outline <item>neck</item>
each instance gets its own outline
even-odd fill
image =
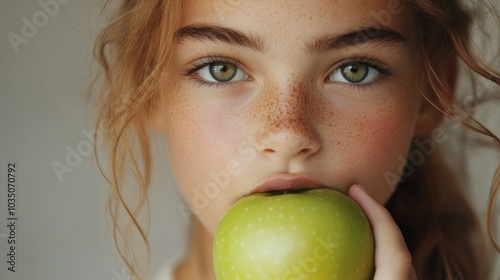
[[[212,249],[213,237],[206,230],[197,219],[193,219],[193,223],[191,228],[190,241],[190,247],[187,256],[177,269],[175,278],[179,280],[190,280],[194,279],[215,280],[215,274],[212,261]]]

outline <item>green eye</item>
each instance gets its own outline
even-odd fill
[[[350,84],[366,84],[371,82],[378,78],[381,73],[376,67],[367,62],[348,62],[338,67],[334,72],[329,75],[328,81],[332,82],[336,82]]]
[[[249,80],[248,75],[240,68],[238,63],[229,60],[224,58],[215,58],[209,57],[195,63],[195,69],[188,71],[188,74],[196,74],[198,81],[203,84],[219,84],[217,85],[226,84],[230,84],[234,82]]]
[[[221,82],[227,82],[231,80],[236,74],[238,69],[235,65],[230,63],[218,62],[219,63],[214,63],[209,65],[209,70],[211,75],[216,81]]]
[[[358,83],[363,82],[363,80],[367,77],[369,72],[369,68],[366,64],[356,63],[352,63],[347,65],[342,66],[340,70],[341,70],[342,76],[348,81],[352,83]]]

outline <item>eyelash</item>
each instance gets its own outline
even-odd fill
[[[379,72],[380,76],[376,78],[373,82],[365,83],[339,83],[345,86],[354,87],[361,89],[367,89],[376,86],[382,78],[392,75],[392,70],[378,61],[365,57],[355,57],[344,60],[333,67],[325,79],[326,80],[336,71],[342,67],[349,64],[356,63],[363,64],[376,70]],[[220,82],[216,83],[212,82],[208,82],[193,76],[194,73],[207,66],[213,63],[228,63],[233,65],[237,68],[240,68],[241,63],[236,60],[227,58],[222,56],[214,56],[210,55],[192,63],[192,65],[184,70],[183,75],[191,78],[192,81],[199,87],[203,86],[214,87],[218,88],[223,87],[230,86],[234,83],[228,82]]]
[[[201,79],[193,76],[194,73],[207,66],[213,63],[226,63],[234,65],[236,68],[240,68],[241,63],[236,60],[227,58],[222,56],[214,56],[210,55],[192,63],[192,65],[184,70],[183,75],[191,78],[195,85],[199,87],[204,86],[220,88],[221,87],[231,86],[233,84],[230,82],[222,82],[216,83],[204,81]]]
[[[338,83],[345,86],[358,88],[364,90],[374,87],[384,78],[392,75],[393,71],[385,65],[378,61],[367,57],[354,57],[342,61],[334,66],[325,79],[325,81],[336,71],[340,69],[344,66],[355,63],[364,64],[378,71],[380,76],[376,78],[373,82],[365,83]]]

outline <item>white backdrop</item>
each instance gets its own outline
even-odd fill
[[[108,233],[104,219],[105,199],[105,186],[88,150],[92,144],[86,135],[93,129],[86,97],[90,80],[89,71],[92,41],[100,25],[98,18],[101,2],[97,0],[57,0],[25,1],[3,0],[0,12],[0,239],[0,279],[11,280],[30,280],[34,279],[51,280],[67,279],[78,280],[98,279],[107,280],[127,280],[127,275],[114,253],[113,243]],[[157,174],[153,190],[153,216],[151,242],[153,246],[153,267],[157,268],[163,260],[181,254],[185,245],[186,223],[177,207],[181,201],[170,177],[164,153],[157,167]],[[477,159],[469,165],[482,172],[475,172],[470,181],[479,182],[474,189],[474,203],[480,213],[484,215],[484,207],[494,163],[498,163],[498,155],[485,150],[476,150]],[[13,215],[9,216],[7,202],[8,163],[15,163],[16,189],[16,203]],[[10,229],[6,226],[12,221],[8,217],[15,218],[16,258],[16,273],[8,270]],[[53,166],[65,166],[67,172],[57,175]],[[38,3],[58,3],[48,8]]]

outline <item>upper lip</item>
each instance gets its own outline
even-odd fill
[[[285,174],[280,174],[282,175],[273,176],[265,180],[254,189],[252,190],[251,194],[256,193],[275,191],[299,190],[303,189],[324,188],[328,187],[322,183],[318,180],[305,176],[301,175]]]

